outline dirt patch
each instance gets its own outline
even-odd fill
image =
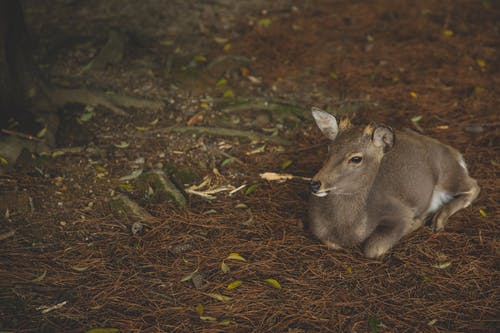
[[[156,110],[127,109],[129,116],[119,116],[97,106],[88,117],[89,109],[77,104],[60,111],[64,123],[57,152],[27,160],[0,180],[1,238],[0,298],[1,330],[20,332],[80,332],[99,327],[117,328],[124,332],[419,332],[494,332],[498,324],[498,171],[499,21],[500,9],[495,1],[286,1],[237,5],[228,0],[193,4],[179,1],[128,3],[120,1],[25,2],[29,26],[39,43],[36,50],[39,63],[54,83],[75,87],[88,87],[162,101],[165,106]],[[463,152],[471,173],[483,189],[476,203],[452,217],[445,232],[434,233],[426,226],[405,239],[380,262],[363,258],[359,249],[337,252],[328,250],[302,228],[307,208],[308,187],[300,181],[267,182],[258,177],[261,172],[286,172],[309,178],[321,165],[326,148],[307,111],[312,104],[354,117],[355,124],[376,120],[398,128],[409,127],[448,143]],[[173,201],[154,200],[147,186],[138,186],[133,172],[161,169],[184,191],[206,181],[199,191],[224,188],[211,200],[188,193],[188,208],[178,208]],[[123,61],[99,70],[83,71],[102,47],[111,28],[128,35]],[[127,195],[154,217],[137,232],[131,231],[138,218],[115,211],[110,202],[119,192]],[[260,138],[171,132],[166,128],[189,125],[259,132]],[[287,139],[290,145],[267,141],[265,136]],[[230,253],[237,253],[246,260],[230,259]]]

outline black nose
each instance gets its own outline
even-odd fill
[[[317,193],[319,190],[321,186],[321,182],[319,181],[311,181],[310,183],[310,187],[312,192]]]

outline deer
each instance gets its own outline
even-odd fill
[[[371,123],[363,127],[352,125],[348,118],[342,118],[338,123],[335,116],[314,106],[311,111],[315,122],[322,134],[329,139],[327,158],[320,170],[313,176],[309,184],[311,193],[309,204],[309,229],[320,241],[330,249],[336,250],[360,246],[365,257],[371,259],[380,259],[404,237],[421,227],[429,220],[434,231],[443,230],[450,216],[460,210],[469,206],[479,195],[480,189],[476,180],[469,176],[467,166],[461,154],[453,148],[434,139],[409,130],[397,131],[388,126]]]

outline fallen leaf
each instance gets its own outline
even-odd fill
[[[139,131],[147,131],[148,129],[147,127],[141,126],[136,126],[135,128]]]
[[[292,160],[287,160],[283,162],[281,166],[282,171],[283,170],[289,167],[293,162]]]
[[[338,74],[334,72],[330,72],[332,73],[329,73],[329,76],[334,79],[338,79]]]
[[[217,300],[224,302],[232,300],[234,298],[227,296],[216,293],[205,293],[205,295],[206,295]]]
[[[91,329],[87,331],[85,332],[87,333],[116,333],[120,331],[119,329],[115,328],[93,328],[95,329]]]
[[[208,321],[213,322],[218,320],[214,317],[210,316],[200,316],[200,319],[203,321]]]
[[[115,147],[120,148],[125,148],[129,147],[129,143],[125,142],[126,141],[122,141],[118,144],[114,144]]]
[[[224,91],[223,96],[223,97],[227,98],[231,98],[234,97],[234,92],[230,89],[228,89]]]
[[[448,37],[454,36],[452,35],[454,34],[452,30],[448,29],[446,29],[442,31],[443,36]]]
[[[231,253],[230,253],[226,259],[236,260],[239,261],[246,262],[246,259],[244,258],[239,254],[235,252]]]
[[[195,309],[199,316],[202,316],[204,312],[204,306],[201,304],[197,304]]]
[[[236,288],[242,285],[243,281],[239,280],[236,280],[228,284],[227,288],[225,289],[230,290],[231,290]]]
[[[411,97],[416,99],[418,95],[416,95],[418,94],[414,92],[410,92],[410,95]]]
[[[377,333],[379,332],[378,327],[377,320],[374,318],[370,318],[369,321],[369,326],[372,333]]]
[[[281,289],[282,288],[280,284],[277,280],[272,278],[267,278],[269,279],[265,279],[264,281],[272,286],[277,289]]]
[[[233,162],[234,162],[235,159],[233,158],[228,158],[226,159],[222,162],[220,166],[223,167]]]
[[[202,63],[207,62],[207,58],[205,56],[201,55],[198,55],[194,57],[194,60],[197,62]]]
[[[180,281],[183,282],[189,281],[192,280],[193,276],[198,272],[198,269],[196,269],[196,270],[182,277]]]
[[[229,266],[223,261],[221,264],[221,269],[223,273],[228,273],[230,270]]]
[[[154,120],[150,122],[150,125],[154,125],[153,126],[157,124],[158,124],[159,120],[159,118],[155,118]]]
[[[245,192],[245,195],[250,195],[253,191],[254,193],[255,189],[259,186],[256,184],[252,184],[254,185],[249,186]]]
[[[227,38],[218,37],[214,37],[214,41],[219,44],[223,44],[227,43],[229,39]]]
[[[230,324],[232,322],[228,319],[225,319],[221,321],[220,320],[219,324],[222,325],[226,326]]]
[[[39,138],[43,138],[45,135],[47,131],[47,127],[42,128],[36,135]]]
[[[484,217],[488,217],[488,214],[482,209],[479,210],[480,215]]]
[[[201,108],[204,109],[208,109],[209,106],[208,103],[204,102],[201,102],[200,105]]]
[[[243,203],[240,203],[236,205],[235,208],[244,209],[248,208],[248,207],[247,205]]]
[[[231,49],[231,45],[232,44],[228,43],[224,45],[223,49],[226,53],[227,52]]]
[[[429,326],[433,326],[437,321],[437,319],[433,319],[431,320],[426,324]]]
[[[40,282],[46,277],[47,271],[46,269],[41,275],[32,280],[32,282]]]
[[[137,178],[142,174],[143,170],[144,169],[136,169],[138,170],[134,170],[130,175],[124,176],[118,179],[121,181],[131,180]]]
[[[269,18],[263,18],[258,21],[258,25],[260,26],[267,27],[272,23],[272,20]]]
[[[229,82],[225,79],[220,79],[216,84],[217,87],[226,86],[228,83]]]
[[[346,270],[348,274],[352,274],[353,272],[353,270],[351,266],[348,266],[346,269]]]
[[[204,119],[204,113],[202,112],[200,112],[196,114],[189,119],[186,124],[187,126],[191,126],[195,125],[200,122]]]
[[[71,266],[71,269],[76,270],[74,271],[82,272],[88,269],[90,267],[88,266]]]
[[[441,264],[436,265],[432,265],[432,267],[440,269],[444,269],[450,266],[451,266],[452,263],[450,262],[446,262]]]
[[[134,189],[133,185],[129,184],[122,183],[124,184],[120,184],[119,183],[118,188],[124,191],[129,192],[133,190]]]
[[[485,60],[478,58],[476,59],[476,63],[477,63],[479,67],[483,68],[487,65],[486,64]]]
[[[0,164],[5,165],[9,164],[8,163],[7,159],[3,157],[0,157]]]

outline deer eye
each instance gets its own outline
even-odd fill
[[[361,163],[362,159],[362,157],[360,156],[354,156],[350,158],[350,162],[356,164],[357,164]]]

